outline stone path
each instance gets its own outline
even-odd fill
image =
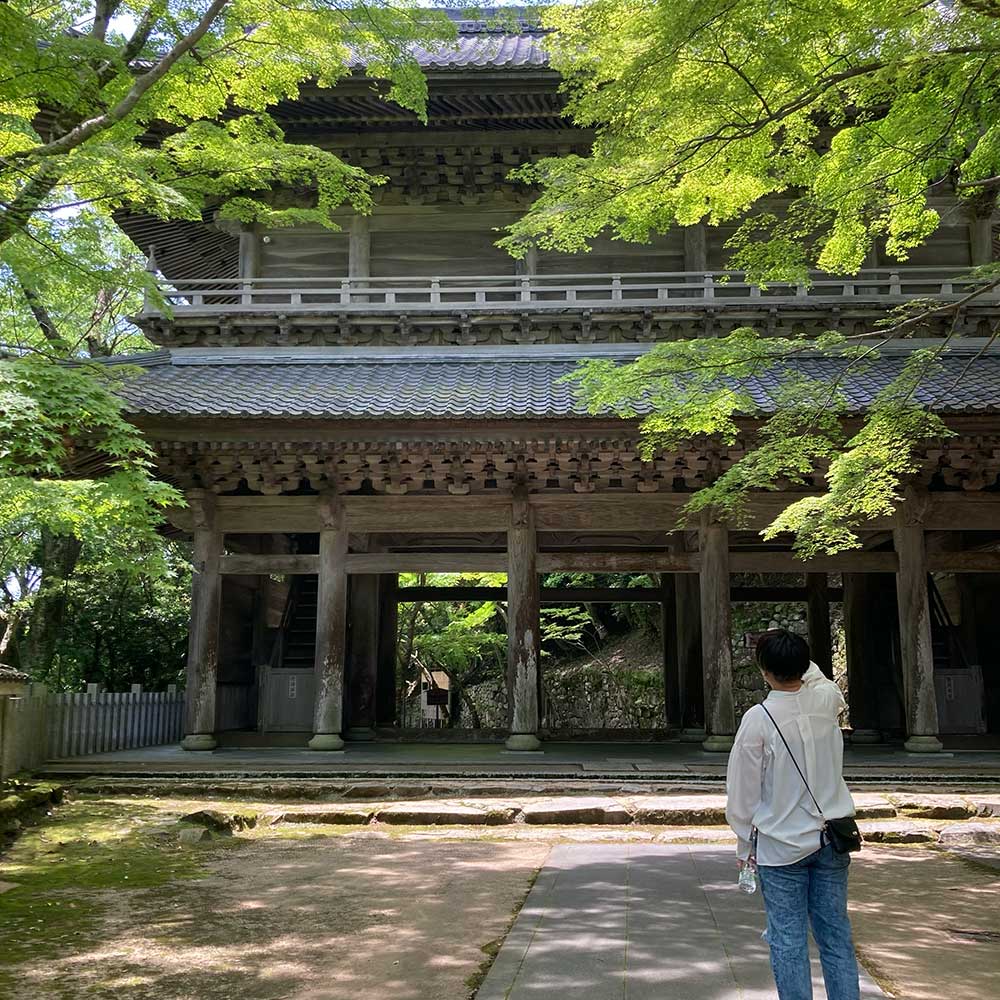
[[[732,850],[698,846],[637,844],[554,846],[476,1000],[526,1000],[572,996],[574,1000],[775,1000],[766,945],[761,939],[764,917],[759,895],[747,896],[737,890]],[[861,995],[867,999],[887,996],[865,975]],[[826,998],[818,963],[814,957],[815,1000]]]

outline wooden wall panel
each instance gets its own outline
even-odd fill
[[[551,252],[539,252],[537,270],[540,275],[589,274],[661,272],[676,272],[684,270],[683,234],[678,229],[664,236],[657,236],[647,244],[626,242],[603,237],[596,240],[590,253],[582,254],[562,254]]]
[[[326,277],[338,279],[348,274],[348,233],[344,231],[336,232],[317,226],[300,226],[295,228],[272,230],[260,242],[260,276],[264,278],[303,278]]]

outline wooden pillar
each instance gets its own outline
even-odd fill
[[[704,224],[698,224],[684,227],[683,231],[684,245],[684,271],[696,273],[700,276],[708,269],[707,232]]]
[[[323,496],[319,498],[320,530],[315,665],[314,735],[308,746],[316,750],[341,750],[344,744],[342,739],[347,610],[347,583],[346,560],[348,548],[348,535],[344,525],[343,510],[338,497]]]
[[[969,223],[970,247],[970,261],[973,266],[989,264],[993,261],[992,234],[992,219],[988,216],[974,216]]]
[[[254,279],[259,277],[260,261],[260,236],[253,225],[242,225],[239,235],[238,258],[239,277],[245,279]]]
[[[806,604],[808,637],[812,659],[820,668],[826,677],[833,679],[832,635],[830,617],[828,577],[826,573],[808,573],[805,578],[806,588]]]
[[[851,742],[857,744],[879,743],[882,739],[878,703],[876,671],[891,669],[891,663],[881,652],[874,640],[880,637],[875,611],[875,596],[872,592],[870,574],[843,573],[845,645],[848,686],[849,719],[851,728]]]
[[[203,490],[193,490],[186,495],[194,518],[192,595],[191,616],[186,673],[186,714],[185,735],[180,745],[186,750],[212,750],[216,747],[215,730],[221,596],[220,558],[222,553],[222,536],[215,523],[215,496]]]
[[[897,589],[906,732],[905,748],[912,752],[936,752],[943,748],[938,736],[938,725],[928,588],[928,576],[926,546],[923,526],[918,523],[901,523],[894,530],[894,541],[899,563],[897,575]]]
[[[349,611],[350,617],[348,666],[347,673],[348,739],[354,741],[374,740],[375,736],[379,627],[378,617],[379,607],[378,595],[379,577],[374,574],[360,574],[350,577],[349,596]]]
[[[664,721],[667,728],[673,730],[679,730],[682,726],[681,677],[679,667],[675,576],[667,573],[660,573],[661,605],[661,637],[664,689]]]
[[[724,525],[705,520],[702,524],[699,534],[701,558],[700,583],[706,737],[702,745],[707,751],[728,751],[734,745],[735,717],[732,690],[732,658],[730,634],[731,609],[730,602],[728,531]]]
[[[522,488],[515,492],[507,538],[508,559],[507,606],[508,630],[508,653],[507,680],[510,733],[505,745],[511,750],[536,750],[541,746],[537,735],[539,726],[539,662],[540,658],[539,587],[536,565],[536,535],[526,491]]]
[[[691,573],[675,574],[677,656],[680,680],[682,727],[680,738],[682,742],[702,742],[705,737],[704,708],[704,684],[699,576]],[[683,536],[679,536],[676,551],[682,552],[687,550]]]
[[[377,726],[391,726],[396,724],[396,683],[398,615],[398,574],[384,574],[379,577],[379,600],[375,714]]]
[[[370,276],[370,255],[371,245],[369,217],[361,215],[356,215],[351,218],[349,230],[348,261],[348,272],[350,278],[366,278]]]

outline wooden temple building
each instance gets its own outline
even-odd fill
[[[713,750],[727,750],[735,733],[730,622],[732,600],[805,600],[817,659],[829,663],[830,601],[843,601],[852,739],[862,742],[902,735],[911,751],[935,751],[943,733],[1000,731],[1000,354],[986,344],[1000,318],[997,294],[974,298],[925,334],[938,337],[954,319],[960,339],[919,393],[944,415],[955,435],[928,446],[898,516],[866,525],[862,549],[802,565],[786,544],[764,543],[758,532],[788,502],[824,484],[754,496],[749,523],[678,524],[678,513],[693,493],[724,471],[746,447],[696,439],[676,453],[641,456],[636,423],[587,413],[562,378],[584,357],[630,360],[661,339],[721,336],[747,324],[772,333],[868,330],[890,308],[919,296],[958,302],[972,286],[967,270],[996,256],[997,224],[941,198],[942,228],[904,264],[878,255],[855,277],[818,276],[810,285],[757,287],[725,271],[727,230],[693,225],[641,245],[601,239],[587,256],[537,252],[516,263],[494,246],[499,230],[526,209],[532,193],[506,179],[512,167],[543,155],[587,150],[590,136],[563,118],[558,76],[548,68],[537,30],[511,34],[461,21],[458,45],[420,54],[430,85],[428,124],[383,99],[361,70],[331,89],[310,89],[275,111],[290,138],[333,148],[347,161],[388,178],[369,216],[339,215],[340,231],[303,227],[270,231],[220,222],[207,212],[201,224],[122,215],[120,225],[154,260],[170,310],[150,304],[137,321],[160,349],[137,360],[144,370],[125,387],[127,410],[155,448],[162,476],[185,492],[189,505],[170,514],[176,528],[193,536],[195,577],[189,651],[185,748],[212,749],[222,731],[300,732],[314,749],[336,749],[393,725],[397,578],[403,572],[497,571],[507,573],[509,748],[535,750],[546,729],[540,706],[539,607],[544,602],[615,599],[607,592],[543,592],[539,575],[561,570],[647,574],[659,584],[629,594],[664,607],[665,731]],[[845,390],[859,415],[902,364],[913,343],[887,346],[877,363],[846,379]],[[795,585],[749,590],[740,574],[800,574]],[[798,363],[813,376],[838,378],[838,360],[804,356]],[[749,386],[764,413],[773,402],[765,379]],[[407,594],[447,600],[440,587]]]

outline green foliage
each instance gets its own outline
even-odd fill
[[[40,6],[17,1],[0,5],[0,113],[0,241],[31,229],[35,216],[51,211],[65,191],[108,212],[122,206],[168,218],[200,218],[206,205],[217,209],[223,218],[266,221],[269,226],[308,221],[332,227],[330,211],[346,200],[360,210],[368,209],[371,178],[331,152],[312,145],[289,143],[270,110],[311,82],[327,88],[348,74],[354,61],[366,63],[370,77],[383,79],[382,94],[423,117],[427,85],[412,53],[414,47],[454,38],[454,25],[441,13],[424,8],[414,0],[307,0],[291,5],[275,0],[164,0]],[[312,189],[314,204],[302,210],[276,208],[269,199],[270,188],[280,186]],[[114,31],[99,16],[101,9],[117,15],[126,32]]]
[[[114,226],[113,213],[120,209],[171,219],[217,219],[277,226],[309,222],[335,228],[331,212],[345,202],[362,212],[371,208],[371,186],[381,182],[320,147],[289,142],[270,109],[310,85],[330,86],[364,62],[380,94],[423,117],[427,87],[412,48],[454,38],[453,23],[415,0],[308,0],[290,5],[280,0],[79,0],[47,5],[11,0],[0,5],[0,373],[0,578],[0,655],[25,631],[52,636],[63,624],[35,620],[65,608],[76,552],[58,569],[44,565],[53,538],[80,542],[78,570],[106,588],[114,578],[152,610],[179,599],[164,594],[170,563],[157,532],[162,508],[181,499],[154,477],[149,446],[123,416],[114,390],[130,369],[96,362],[150,347],[126,319],[154,289],[135,250]],[[279,187],[303,194],[293,207],[273,192]],[[106,613],[87,597],[87,613],[95,621]],[[55,587],[55,601],[39,599]]]
[[[914,442],[951,436],[951,432],[939,417],[914,401],[914,395],[919,384],[938,363],[939,350],[915,351],[909,358],[903,375],[880,393],[859,432],[847,442],[844,450],[834,453],[826,477],[828,490],[819,496],[801,500],[788,507],[762,534],[769,540],[784,532],[794,532],[799,552],[806,556],[834,552],[860,545],[854,529],[872,519],[892,514],[901,496],[901,484],[905,477],[917,471],[918,463],[914,454]]]
[[[173,542],[153,547],[133,544],[125,548],[119,541],[114,545],[85,545],[73,577],[65,584],[67,610],[48,672],[37,677],[52,689],[80,690],[85,683],[99,683],[112,692],[126,690],[136,682],[148,690],[163,691],[168,684],[183,684],[190,609],[190,555],[187,544]],[[125,572],[121,563],[126,555],[142,567],[141,571]]]
[[[552,65],[563,75],[569,115],[596,135],[590,154],[545,158],[514,173],[539,191],[536,202],[500,243],[518,257],[530,248],[585,253],[600,234],[640,243],[676,227],[735,225],[729,266],[748,272],[749,280],[808,282],[811,269],[855,274],[874,248],[902,262],[941,225],[937,197],[954,193],[962,210],[986,218],[1000,189],[1000,8],[984,2],[898,4],[892,0],[845,0],[777,5],[769,0],[590,1],[545,11]],[[676,450],[687,442],[748,447],[735,464],[707,470],[711,485],[694,496],[686,510],[738,522],[748,492],[827,483],[825,495],[795,503],[766,530],[767,538],[791,531],[801,555],[831,552],[857,544],[857,527],[896,508],[918,444],[949,433],[915,388],[936,359],[917,352],[898,381],[885,389],[856,433],[843,430],[849,413],[840,385],[877,356],[877,349],[829,334],[813,342],[799,338],[763,338],[748,329],[725,338],[656,345],[633,364],[589,361],[572,378],[591,411],[640,419],[645,453]],[[830,385],[801,375],[792,362],[806,352],[843,358],[843,377]],[[913,335],[921,312],[941,312],[938,304],[920,301],[868,334],[872,338]],[[750,398],[749,378],[772,387],[768,401]],[[985,289],[999,280],[996,267],[979,270]]]
[[[770,0],[681,0],[666,5],[647,0],[591,0],[583,5],[550,7],[543,20],[555,30],[548,43],[554,67],[564,75],[569,115],[597,133],[591,155],[547,158],[519,170],[518,177],[542,189],[529,215],[512,226],[505,246],[520,255],[531,245],[580,253],[603,231],[625,240],[644,241],[677,225],[739,223],[732,264],[759,279],[801,280],[809,266],[835,272],[856,272],[878,239],[898,261],[927,239],[942,221],[928,198],[950,182],[974,205],[995,193],[1000,167],[1000,16],[986,4],[965,2],[900,4],[894,0],[852,0],[776,5]]]
[[[833,333],[814,341],[764,337],[746,327],[727,337],[657,344],[633,363],[619,364],[603,360],[584,362],[570,377],[593,413],[614,412],[625,417],[641,417],[642,446],[647,455],[674,449],[695,438],[730,446],[739,440],[750,445],[744,455],[727,468],[720,469],[710,485],[694,494],[684,510],[687,516],[702,513],[739,524],[749,493],[814,485],[825,475],[827,491],[790,505],[763,533],[768,540],[792,532],[796,550],[805,557],[858,546],[855,530],[873,518],[891,514],[900,499],[904,479],[918,469],[914,448],[922,442],[952,434],[916,393],[919,386],[939,365],[948,341],[933,349],[912,351],[900,375],[876,396],[859,431],[848,439],[844,422],[851,415],[842,391],[843,381],[864,371],[878,356],[877,347],[852,345]],[[793,364],[806,353],[839,359],[842,373],[835,381],[804,376]],[[750,377],[773,387],[765,407],[745,390]],[[750,429],[751,419],[760,422],[755,431]]]

